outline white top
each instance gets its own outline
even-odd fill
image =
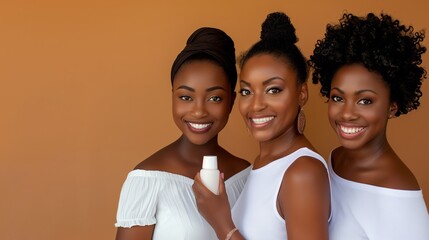
[[[352,181],[342,178],[335,173],[332,168],[331,159],[329,159],[329,168],[331,179],[332,205],[332,217],[329,227],[330,240],[359,240],[363,239],[378,240],[429,240],[429,217],[421,190],[400,190],[381,187]]]
[[[129,173],[121,191],[117,215],[117,220],[116,227],[124,227],[128,228],[136,225],[143,226],[156,224],[153,237],[154,240],[169,240],[173,239],[178,240],[206,240],[217,239],[215,232],[211,227],[199,213],[196,204],[192,187],[194,180],[181,175],[160,171],[134,170]],[[245,184],[251,166],[224,181],[231,208],[233,206]]]
[[[289,155],[276,160],[258,169],[251,170],[245,186],[240,196],[232,210],[232,216],[235,225],[246,240],[272,240],[286,240],[287,236],[285,220],[279,214],[276,205],[278,193],[285,173],[290,165],[295,162],[298,158],[305,156],[310,156],[322,162],[327,169],[326,161],[318,154],[307,148],[301,148]]]

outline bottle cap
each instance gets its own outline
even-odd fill
[[[203,163],[202,168],[205,169],[213,169],[217,170],[218,169],[217,160],[217,156],[204,156],[203,159]]]

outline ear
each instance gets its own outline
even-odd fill
[[[308,94],[308,87],[307,83],[303,83],[299,88],[300,88],[299,93],[299,104],[302,108],[305,105],[308,100],[309,95]]]
[[[398,106],[396,102],[392,102],[390,105],[389,112],[389,118],[391,118],[395,117],[395,113],[396,114],[398,110]]]
[[[236,92],[234,91],[233,90],[232,94],[230,106],[229,112],[230,114],[233,108],[233,106],[235,102],[236,96]]]

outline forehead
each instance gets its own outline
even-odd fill
[[[223,68],[216,63],[211,61],[205,60],[193,60],[182,65],[179,70],[176,74],[173,81],[173,86],[174,88],[181,85],[188,85],[204,87],[218,86],[222,86],[229,89],[229,84],[227,76]]]
[[[371,72],[364,66],[360,64],[355,64],[351,65],[347,65],[340,68],[335,74],[332,80],[331,88],[340,88],[341,90],[356,91],[365,90],[363,89],[375,90],[378,92],[389,92],[390,90],[389,86],[383,79],[381,75],[375,72]]]
[[[282,76],[286,79],[292,78],[296,80],[297,73],[287,61],[281,57],[270,54],[260,54],[250,57],[243,66],[242,70],[240,73],[240,78],[244,80],[251,80],[245,78],[267,78],[267,76]]]

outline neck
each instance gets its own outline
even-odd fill
[[[349,149],[342,147],[341,149],[340,158],[339,156],[340,161],[348,166],[352,167],[356,167],[369,168],[376,165],[379,161],[377,160],[382,159],[382,156],[389,152],[394,152],[387,140],[386,136],[379,139],[376,139],[362,147],[357,149]],[[345,159],[343,161],[340,159]]]
[[[223,151],[224,151],[222,147],[218,145],[218,138],[217,136],[212,139],[208,142],[204,144],[200,145],[195,144],[191,142],[183,135],[174,142],[178,150],[178,153],[181,159],[185,161],[194,163],[201,164],[204,155],[219,155]]]
[[[259,143],[260,147],[260,153],[259,157],[255,161],[255,165],[260,167],[265,165],[275,160],[285,156],[289,154],[295,150],[296,146],[300,145],[299,143],[306,139],[304,136],[297,133],[294,128],[290,130],[281,135],[276,138],[272,139],[268,141],[261,142]]]

